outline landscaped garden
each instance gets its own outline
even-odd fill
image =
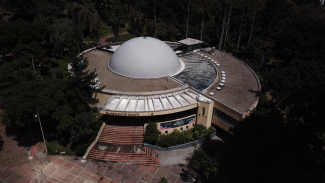
[[[206,128],[206,127],[200,124],[195,124],[194,128],[181,132],[179,130],[175,129],[174,130],[171,134],[165,135],[160,135],[160,131],[157,129],[157,125],[153,122],[149,122],[149,123],[146,128],[144,139],[145,142],[154,145],[162,147],[167,147],[174,146],[191,142],[193,141],[202,139],[207,136],[215,132],[216,132],[216,128],[212,126],[207,129]]]

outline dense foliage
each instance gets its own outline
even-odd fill
[[[147,125],[144,138],[145,142],[151,144],[156,145],[162,147],[168,147],[182,144],[191,142],[197,140],[199,140],[215,132],[216,132],[216,128],[212,126],[208,129],[207,130],[205,126],[199,124],[195,125],[194,128],[181,132],[179,130],[175,129],[174,130],[171,134],[165,135],[164,134],[160,135],[160,133],[155,122],[151,122]]]

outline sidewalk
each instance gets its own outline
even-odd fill
[[[168,166],[172,165],[183,164],[184,165],[188,163],[186,160],[192,156],[195,149],[195,147],[187,147],[189,148],[179,149],[181,150],[163,151],[159,151],[159,155],[160,163],[161,166]],[[223,140],[217,136],[216,136],[209,140],[207,140],[204,144],[200,144],[196,147],[199,148],[207,148],[212,147],[218,144],[222,143]]]

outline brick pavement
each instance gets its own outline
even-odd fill
[[[123,183],[157,183],[161,177],[167,178],[170,183],[181,183],[185,181],[181,178],[186,170],[186,168],[179,165],[163,166],[158,167],[152,166],[133,165],[112,163],[95,162],[89,160],[83,163],[80,162],[69,156],[50,156],[50,164],[45,161],[40,161],[35,158],[27,161],[17,166],[0,171],[0,183],[13,183],[20,182],[18,183],[33,182],[60,183],[64,182],[69,183],[114,183],[118,182]]]

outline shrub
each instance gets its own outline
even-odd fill
[[[204,126],[200,124],[196,124],[193,129],[193,135],[194,139],[201,139],[206,136],[208,135],[208,131],[205,126]]]
[[[208,133],[209,135],[215,132],[216,132],[216,128],[214,126],[210,126],[208,130]]]
[[[181,133],[178,129],[174,129],[172,133],[167,135],[163,135],[159,136],[159,130],[157,130],[156,126],[156,125],[157,124],[153,123],[152,127],[147,126],[146,128],[145,138],[145,142],[162,147],[168,147],[187,143],[204,138],[206,136],[215,132],[216,128],[212,126],[208,129],[207,130],[205,126],[198,124],[192,129],[182,132]],[[152,137],[148,137],[146,134],[147,133],[147,129],[154,130],[150,128],[152,128],[156,129],[157,131],[156,134],[158,134],[158,136],[154,138]],[[152,140],[151,139],[154,139],[156,140]],[[151,141],[151,143],[148,141]],[[150,134],[152,133],[151,131]]]
[[[2,136],[0,134],[0,152],[3,148],[4,141],[2,140]]]
[[[159,139],[160,132],[157,128],[157,124],[153,122],[149,121],[148,125],[146,127],[144,138],[144,140],[145,142],[151,144],[155,144],[153,145],[157,144],[157,143]]]
[[[89,144],[81,144],[77,146],[76,149],[76,155],[81,156],[83,156],[84,155],[86,151],[89,146]]]
[[[159,181],[158,183],[168,183],[168,182],[167,178],[162,177]]]

